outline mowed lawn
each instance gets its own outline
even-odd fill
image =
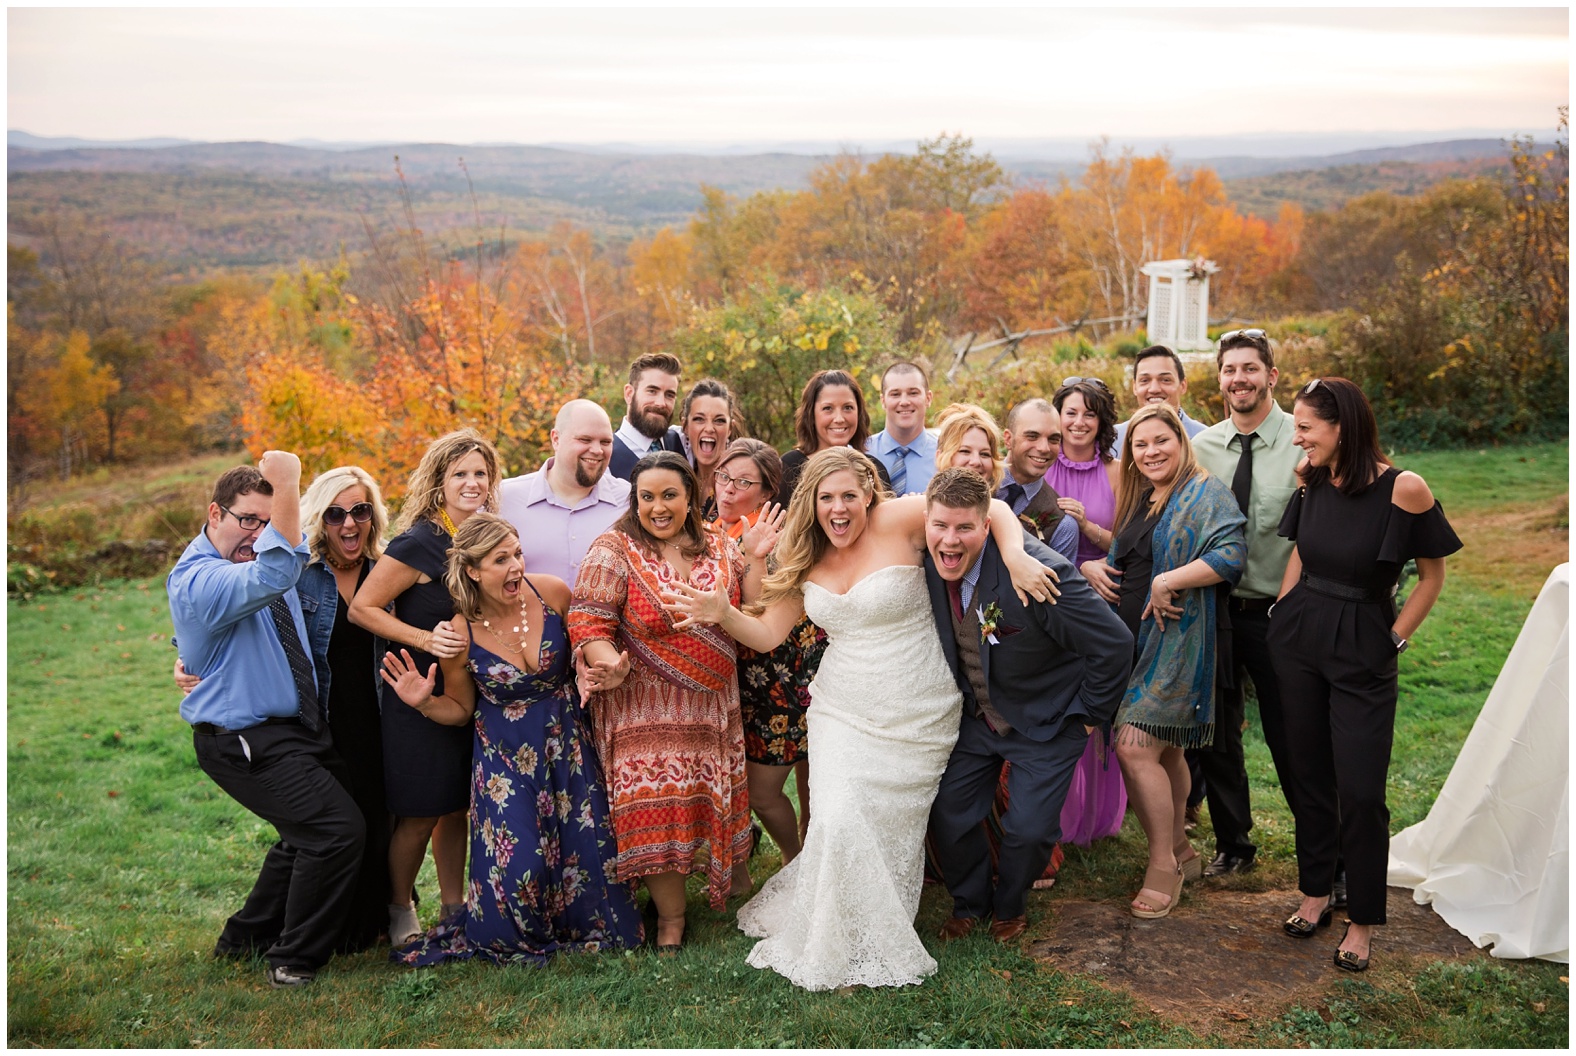
[[[1368,975],[1333,979],[1327,1004],[1199,1033],[1165,1021],[1089,976],[1063,974],[985,940],[944,945],[930,938],[949,910],[943,892],[927,888],[918,923],[941,969],[923,986],[810,995],[744,963],[751,943],[692,890],[686,952],[670,961],[642,952],[561,959],[543,971],[464,964],[417,972],[392,967],[381,950],[336,960],[299,993],[270,991],[260,966],[213,962],[208,953],[226,915],[239,905],[274,833],[222,794],[197,768],[169,674],[174,655],[161,580],[149,580],[8,603],[8,1041],[14,1046],[922,1046],[1564,1046],[1569,1036],[1567,967],[1539,962],[1385,962],[1382,943]],[[1444,596],[1404,662],[1390,801],[1396,830],[1426,815],[1543,579],[1568,550],[1565,445],[1538,445],[1400,457],[1432,483],[1468,548],[1452,562]],[[1087,851],[1070,848],[1062,882],[1031,910],[1031,939],[1061,898],[1126,899],[1142,872],[1142,838],[1131,815],[1121,836]],[[1295,887],[1291,822],[1256,725],[1247,733],[1261,866],[1231,886],[1265,890]],[[777,864],[770,848],[755,862],[758,882]],[[421,889],[435,893],[429,865]]]

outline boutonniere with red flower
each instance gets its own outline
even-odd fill
[[[982,608],[977,607],[976,611],[980,624],[982,641],[995,645],[1000,644],[995,632],[1004,617],[1001,609],[998,603],[992,602]]]

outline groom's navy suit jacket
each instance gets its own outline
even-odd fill
[[[1120,619],[1065,558],[1026,534],[1024,545],[1031,555],[1058,574],[1060,594],[1054,605],[1031,600],[1027,608],[1020,602],[994,539],[988,539],[981,559],[981,572],[969,606],[983,610],[994,602],[1003,612],[995,632],[999,645],[982,641],[980,660],[993,708],[1017,731],[1035,741],[1052,741],[1068,723],[1099,727],[1111,722],[1126,688],[1133,660],[1133,638]],[[959,663],[946,586],[927,551],[923,560],[930,597],[944,654],[964,695],[966,714],[974,713],[974,693]]]

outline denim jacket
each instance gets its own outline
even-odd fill
[[[319,695],[326,707],[330,700],[330,672],[326,656],[340,599],[333,571],[320,559],[315,559],[303,570],[297,583],[297,589],[306,625],[318,681]],[[384,639],[374,636],[374,647],[369,660],[373,668],[374,686],[381,686],[381,658],[388,645]],[[369,570],[374,562],[368,559]]]

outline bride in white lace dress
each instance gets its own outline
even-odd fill
[[[803,613],[828,632],[829,644],[814,683],[808,712],[811,820],[802,852],[738,912],[741,930],[761,939],[747,959],[809,990],[918,983],[937,969],[913,927],[922,884],[923,838],[932,801],[958,732],[961,695],[941,650],[922,570],[925,502],[919,495],[884,501],[868,458],[844,446],[819,452],[805,464],[775,556],[776,568],[763,585],[758,617],[729,606],[725,596],[680,585],[669,606],[690,622],[715,622],[741,643],[764,653],[782,642]],[[1019,590],[1045,600],[1055,593],[1054,579],[1040,563],[1023,552],[1021,531],[1009,508],[997,501],[992,506],[991,528]]]

